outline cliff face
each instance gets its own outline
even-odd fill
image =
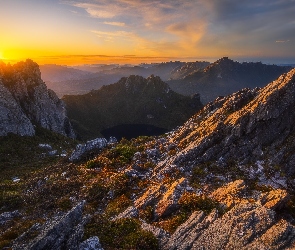
[[[33,125],[38,125],[42,127],[70,137],[75,137],[75,136],[70,123],[66,115],[65,107],[63,103],[56,95],[53,91],[47,89],[46,84],[42,81],[40,71],[38,65],[30,60],[25,61],[27,62],[20,62],[12,66],[10,65],[0,64],[0,92],[1,96],[0,107],[1,126],[0,135],[3,136],[10,132],[15,134],[32,136],[35,133]]]

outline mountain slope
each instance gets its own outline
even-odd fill
[[[180,145],[182,154],[174,157],[173,161],[180,162],[185,159],[184,155],[195,163],[193,164],[217,160],[222,157],[225,160],[235,160],[245,164],[253,161],[270,159],[270,164],[281,164],[289,174],[294,174],[293,157],[291,153],[294,147],[294,129],[295,117],[292,111],[295,104],[295,68],[288,73],[283,75],[276,80],[260,90],[258,89],[253,90],[245,89],[224,98],[220,98],[206,106],[203,111],[193,117],[183,126],[172,135],[171,141]]]
[[[224,96],[232,93],[244,88],[264,87],[268,83],[278,77],[282,74],[288,72],[292,67],[285,66],[285,67],[273,65],[267,65],[260,63],[239,63],[224,57],[211,64],[202,71],[198,71],[186,76],[184,79],[168,81],[169,86],[175,91],[182,94],[187,95],[195,93],[200,93],[202,102],[207,103],[213,100],[219,96]]]
[[[12,66],[10,65],[0,64],[0,84],[1,104],[0,109],[2,118],[0,122],[2,129],[0,133],[1,136],[6,135],[10,132],[22,135],[34,135],[34,125],[38,125],[42,127],[67,136],[71,137],[75,136],[70,123],[66,115],[64,104],[56,95],[52,90],[48,90],[44,82],[42,81],[40,71],[38,65],[30,60],[25,61],[27,62],[20,62]]]
[[[146,79],[140,76],[133,76],[122,78],[119,82],[103,87],[96,91],[92,91],[86,95],[76,96],[65,96],[63,99],[67,106],[69,116],[71,120],[76,127],[77,131],[83,136],[97,136],[104,129],[124,124],[137,124],[152,125],[160,128],[171,129],[179,125],[202,107],[197,95],[192,98],[182,96],[170,90],[167,84],[158,77],[151,76]]]

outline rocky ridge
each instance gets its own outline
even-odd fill
[[[1,63],[0,66],[0,94],[1,96],[0,111],[1,123],[0,121],[1,130],[0,135],[3,136],[12,133],[31,136],[35,134],[34,126],[39,126],[70,137],[75,137],[75,134],[67,117],[64,104],[56,95],[52,90],[48,90],[45,84],[42,80],[40,71],[38,65],[30,60],[25,61],[27,62],[20,62],[12,66]]]

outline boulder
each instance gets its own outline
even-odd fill
[[[262,195],[260,198],[261,203],[264,207],[275,210],[278,209],[282,208],[286,203],[290,197],[287,192],[286,190],[277,189],[275,190],[271,190],[270,192],[262,194]]]
[[[106,139],[104,138],[96,138],[96,139],[89,141],[88,141],[84,144],[79,144],[77,145],[75,150],[74,150],[69,158],[70,161],[77,161],[81,160],[83,156],[84,156],[88,153],[94,150],[102,149],[102,148],[106,147],[108,143]]]
[[[99,238],[97,236],[93,236],[95,237],[92,237],[82,242],[79,246],[79,250],[103,250],[99,241]]]

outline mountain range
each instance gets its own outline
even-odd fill
[[[158,76],[165,81],[169,79],[181,76],[204,68],[210,64],[207,62],[196,62],[188,63],[176,61],[177,62],[168,62],[157,64],[144,64],[136,66],[128,65],[102,65],[98,67],[82,66],[73,68],[56,65],[41,65],[40,69],[42,73],[42,77],[49,88],[53,89],[57,94],[60,97],[67,94],[84,94],[92,90],[96,90],[103,86],[117,82],[123,77],[127,77],[130,75],[139,75],[146,78],[153,74],[154,75]]]
[[[0,160],[1,171],[0,184],[3,191],[0,195],[0,247],[18,249],[209,249],[295,249],[295,170],[294,166],[295,138],[295,115],[293,111],[295,104],[295,68],[259,88],[243,88],[229,95],[215,99],[196,112],[180,126],[163,135],[155,136],[141,136],[130,140],[124,139],[118,142],[101,138],[77,145],[72,154],[54,157],[41,154],[40,147],[50,151],[53,145],[61,150],[72,145],[67,137],[47,136],[37,139],[45,142],[30,146],[32,165],[37,165],[35,170],[27,169],[16,151],[14,157],[21,160],[15,161],[12,168],[6,168]],[[80,123],[89,118],[88,105],[96,109],[103,105],[111,105],[118,101],[112,110],[105,111],[99,120],[107,119],[109,112],[123,120],[121,112],[136,98],[144,104],[137,110],[128,109],[132,117],[138,112],[143,114],[142,119],[152,120],[161,110],[168,109],[169,100],[179,100],[180,104],[192,101],[174,92],[158,77],[129,76],[112,85],[105,86],[100,89],[81,96]],[[31,61],[13,66],[13,78],[1,72],[2,93],[13,86],[26,86],[28,93],[35,93],[35,87],[41,84],[37,65]],[[7,138],[19,143],[35,138],[8,134],[0,139],[0,155],[9,145]],[[65,96],[66,103],[73,105],[79,96]],[[72,155],[84,150],[84,157],[70,162]],[[156,99],[148,106],[145,101],[147,97]],[[195,103],[200,104],[199,96],[195,96]],[[176,111],[178,107],[172,106],[170,112]],[[107,96],[101,104],[96,102]],[[28,96],[22,100],[32,101]],[[262,67],[259,63],[250,66]],[[126,102],[120,102],[122,95]]]
[[[184,95],[190,95],[194,93],[200,93],[202,103],[207,103],[214,100],[219,96],[225,96],[244,88],[264,87],[268,83],[274,80],[282,74],[291,70],[292,66],[287,66],[267,65],[260,62],[252,63],[254,62],[245,62],[241,63],[232,60],[227,57],[223,57],[205,68],[185,75],[181,78],[167,81],[170,87],[175,91]]]

